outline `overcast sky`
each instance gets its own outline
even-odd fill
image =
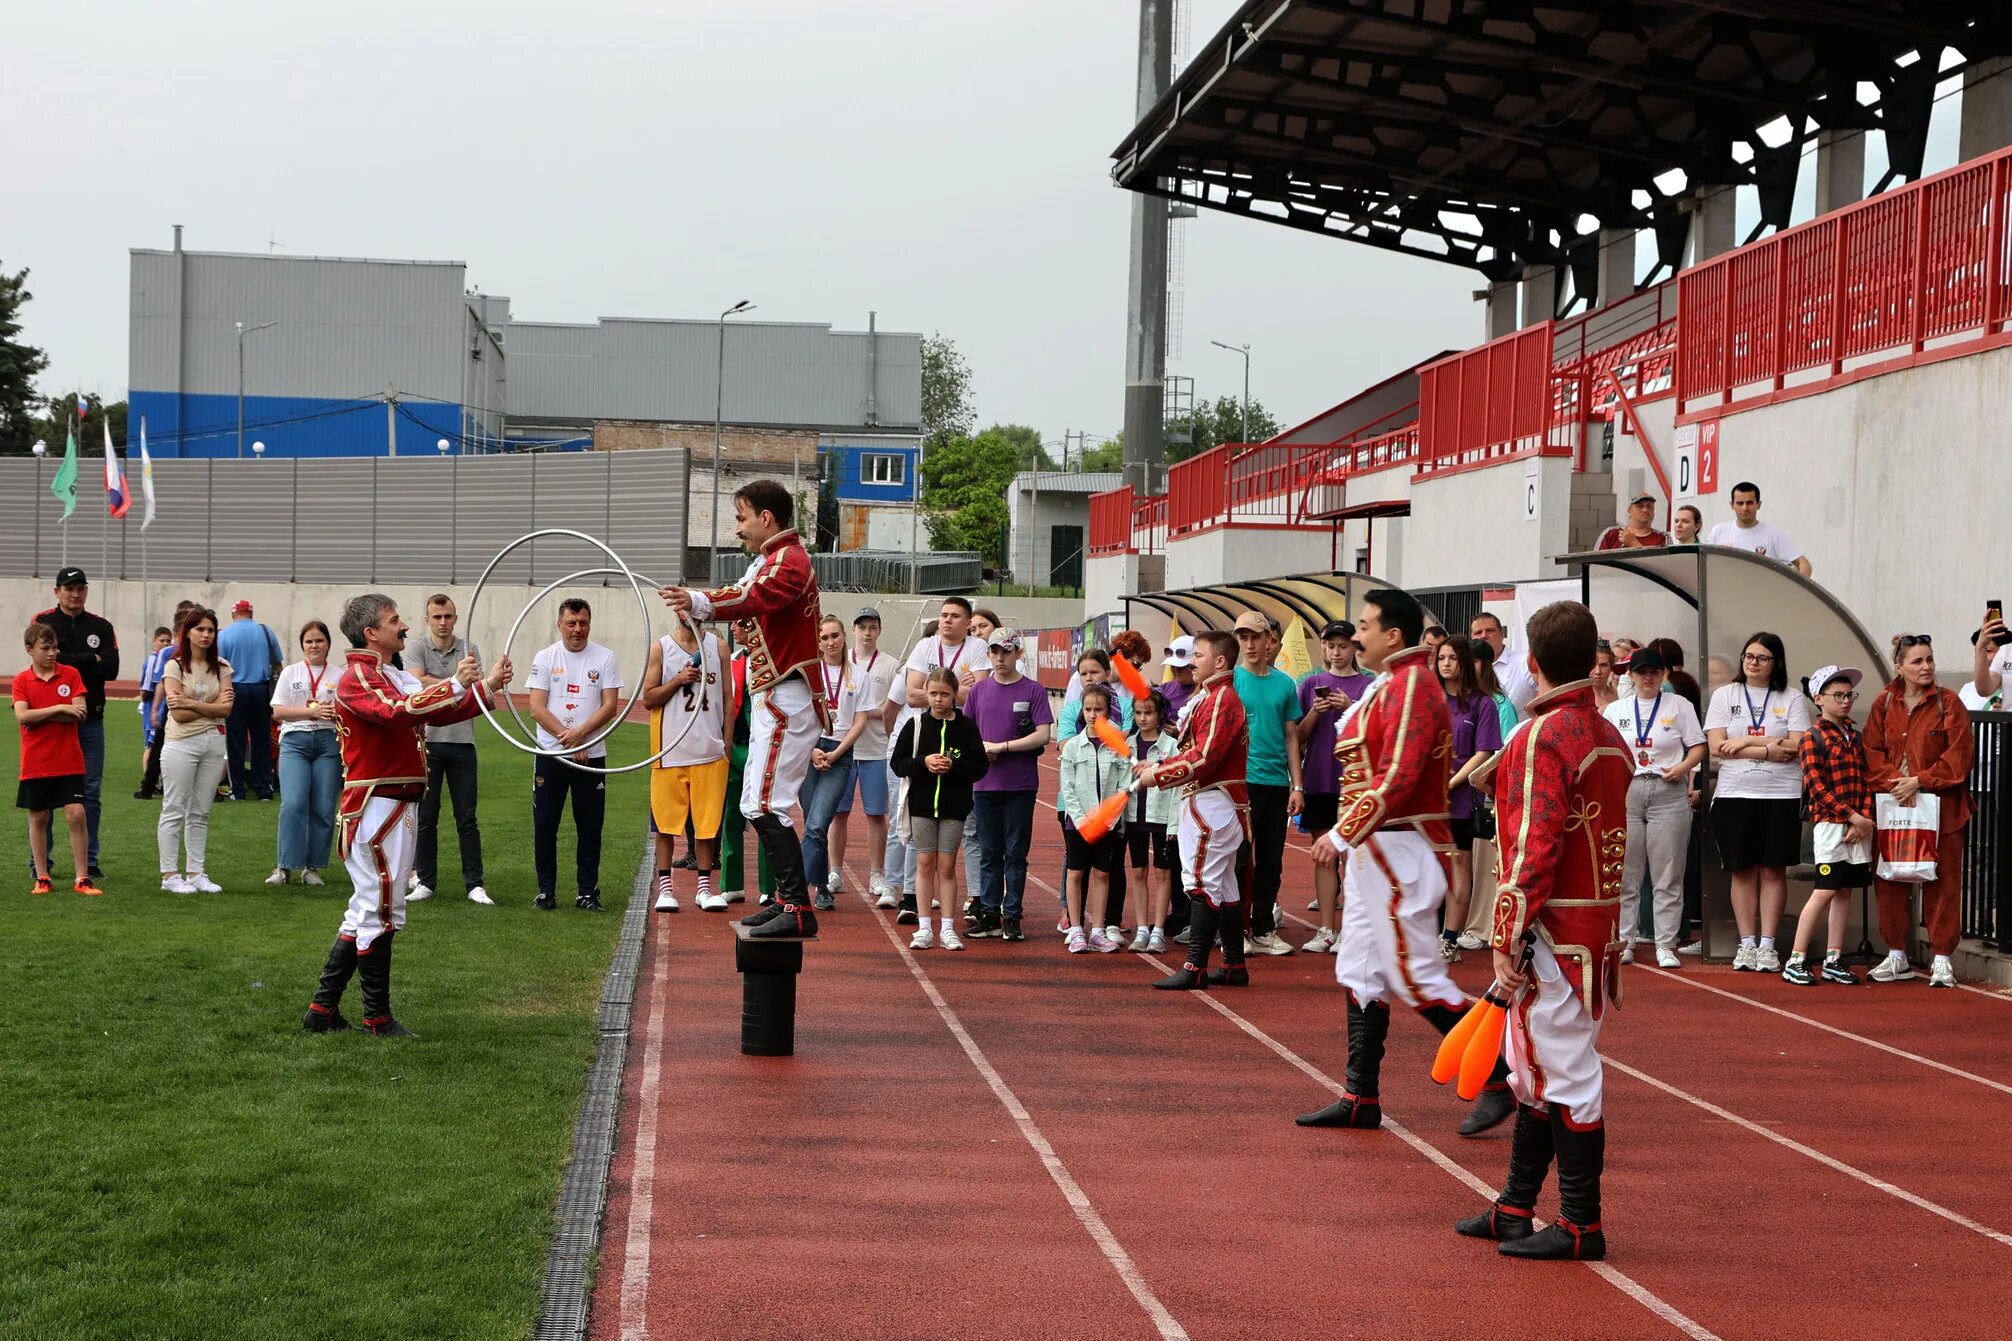
[[[876,309],[882,328],[948,334],[974,367],[980,421],[1029,422],[1052,440],[1071,428],[1105,436],[1121,426],[1129,195],[1111,184],[1109,154],[1133,124],[1137,7],[1134,1],[764,0],[748,3],[414,3],[154,5],[0,0],[8,44],[13,189],[0,194],[0,267],[33,269],[26,335],[52,357],[42,389],[123,396],[127,377],[128,247],[167,247],[178,222],[191,249],[255,251],[466,261],[470,284],[511,297],[518,318],[583,322],[599,316],[703,317],[746,297],[769,319],[822,321],[857,330]],[[1474,343],[1482,329],[1472,272],[1207,212],[1187,225],[1185,353],[1169,363],[1205,396],[1239,392],[1242,362],[1208,340],[1252,344],[1252,394],[1290,424],[1433,352]],[[1197,46],[1236,10],[1235,0],[1193,0]]]

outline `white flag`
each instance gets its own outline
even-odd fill
[[[147,449],[146,430],[146,421],[143,415],[140,431],[142,493],[144,502],[144,516],[141,528],[143,532],[154,519],[155,513],[155,495],[150,456]]]

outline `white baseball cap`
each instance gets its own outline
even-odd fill
[[[1863,679],[1863,673],[1856,668],[1833,665],[1825,665],[1813,672],[1807,681],[1813,694],[1821,694],[1825,686],[1834,679],[1844,678],[1854,690],[1859,686]]]
[[[1183,636],[1173,640],[1167,648],[1162,664],[1168,667],[1188,667],[1193,665],[1193,652],[1195,641],[1192,636]]]

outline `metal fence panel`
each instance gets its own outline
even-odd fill
[[[134,508],[123,521],[107,521],[97,456],[80,462],[77,509],[66,525],[49,487],[56,463],[25,458],[0,461],[0,573],[49,578],[65,560],[85,566],[95,578],[142,578],[158,579],[439,584],[472,581],[504,545],[535,528],[565,526],[604,539],[637,571],[665,583],[682,580],[689,453],[670,449],[633,452],[414,457],[173,460],[154,463],[157,518],[141,540],[142,503],[138,464],[126,466]],[[492,580],[508,583],[542,582],[602,562],[598,552],[579,542],[550,541],[521,548],[500,566]]]
[[[1976,752],[1969,784],[1975,809],[1966,833],[1961,935],[1991,941],[2002,949],[2012,937],[2012,712],[1973,712],[1971,718]]]

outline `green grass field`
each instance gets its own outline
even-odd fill
[[[303,1035],[300,1020],[349,893],[339,866],[324,889],[262,884],[275,863],[276,802],[215,806],[207,869],[225,894],[178,896],[158,891],[155,832],[160,803],[136,801],[140,732],[130,703],[111,707],[101,844],[106,897],[90,900],[68,892],[68,849],[59,843],[56,896],[28,895],[25,825],[17,813],[0,890],[0,1114],[4,1114],[5,1187],[0,1206],[0,1338],[84,1338],[522,1338],[530,1332],[552,1212],[596,1035],[594,1012],[646,831],[646,785],[635,776],[611,779],[602,880],[607,912],[597,916],[572,909],[570,819],[561,838],[559,911],[533,911],[529,759],[478,725],[487,886],[500,906],[481,909],[461,898],[451,819],[440,847],[447,892],[414,907],[397,949],[393,1006],[419,1040]],[[643,728],[622,727],[612,745],[617,759],[638,757]],[[355,982],[344,1004],[353,1020],[361,1011]]]

